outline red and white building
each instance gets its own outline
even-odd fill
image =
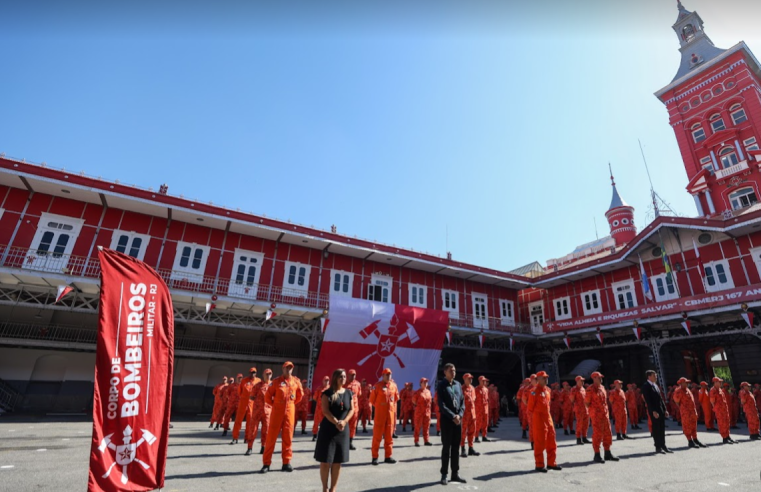
[[[645,369],[656,367],[668,383],[682,375],[698,380],[720,373],[757,381],[761,351],[761,331],[752,316],[761,304],[761,207],[758,203],[760,177],[761,69],[744,42],[724,51],[713,46],[698,15],[680,5],[676,25],[682,59],[675,78],[655,95],[665,104],[682,153],[689,182],[686,190],[696,198],[696,218],[661,216],[638,230],[632,207],[626,204],[612,181],[612,200],[606,213],[611,235],[583,245],[564,257],[506,272],[348,236],[171,195],[162,187],[159,191],[107,181],[10,158],[0,157],[0,361],[0,405],[30,412],[88,412],[91,405],[99,270],[96,248],[103,245],[135,256],[157,269],[172,290],[177,325],[174,412],[209,413],[212,404],[211,389],[224,375],[233,375],[250,366],[275,366],[286,358],[295,361],[297,375],[310,380],[321,340],[320,319],[329,315],[329,295],[341,295],[450,311],[452,341],[442,355],[463,370],[490,375],[509,394],[526,371],[545,366],[557,378],[564,378],[582,361],[598,360],[606,376],[640,383]],[[55,303],[58,286],[74,286],[74,291]],[[267,321],[268,309],[278,314]]]

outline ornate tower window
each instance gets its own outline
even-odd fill
[[[692,24],[688,24],[682,28],[682,38],[686,41],[690,41],[695,35],[695,30]]]
[[[728,146],[723,149],[719,152],[722,168],[727,168],[735,165],[739,163],[738,157],[733,146]]]

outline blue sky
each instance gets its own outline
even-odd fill
[[[607,165],[611,161],[621,195],[635,208],[638,226],[646,225],[649,186],[636,139],[643,142],[656,190],[681,215],[695,215],[693,199],[683,190],[687,180],[665,109],[652,93],[670,82],[679,64],[678,41],[671,27],[677,16],[675,0],[478,1],[454,2],[435,2],[317,2],[278,2],[279,7],[259,8],[265,2],[29,2],[0,6],[0,57],[2,61],[0,153],[143,186],[169,185],[169,192],[322,228],[336,224],[339,232],[443,255],[448,247],[456,259],[503,270],[568,254],[575,246],[595,238],[594,218],[601,236],[607,234],[606,212],[611,196]],[[684,0],[688,10],[698,10],[715,45],[726,49],[743,39],[761,55],[760,5],[742,0]]]

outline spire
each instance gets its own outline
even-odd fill
[[[677,35],[680,43],[681,61],[678,71],[672,82],[684,76],[694,69],[702,65],[712,59],[722,54],[725,50],[715,47],[712,42],[703,29],[703,21],[698,13],[689,11],[682,4],[681,0],[677,0],[677,5],[679,14],[675,23],[672,27]]]
[[[609,210],[620,207],[627,207],[629,206],[620,196],[617,190],[612,170],[611,164],[609,163],[609,167],[611,183],[613,190],[612,200],[610,205]]]
[[[681,0],[677,0],[677,4],[679,13],[679,18],[678,16],[677,22],[680,20],[684,17],[692,13],[685,8],[681,2]]]

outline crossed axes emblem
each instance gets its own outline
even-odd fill
[[[136,451],[143,443],[147,442],[149,446],[153,444],[157,438],[149,431],[142,429],[142,437],[135,443],[130,442],[132,438],[133,429],[128,425],[123,432],[123,443],[120,445],[115,445],[111,440],[113,433],[104,437],[98,448],[101,453],[105,452],[106,448],[110,449],[115,452],[115,460],[110,466],[102,478],[107,478],[110,474],[112,470],[118,463],[122,468],[122,475],[121,480],[122,484],[128,484],[128,467],[133,461],[138,463],[146,470],[150,468],[148,464],[136,457]]]

